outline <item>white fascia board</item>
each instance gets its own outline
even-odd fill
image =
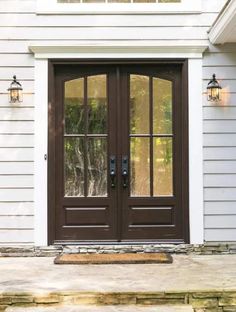
[[[210,30],[209,35],[210,42],[213,44],[222,44],[226,43],[229,36],[233,28],[236,24],[236,0],[231,0],[225,8],[220,14]]]
[[[183,0],[179,3],[57,3],[57,0],[37,0],[37,8],[36,13],[39,14],[104,14],[167,14],[175,14],[177,13],[182,14],[201,13],[202,5],[201,0]]]
[[[200,43],[193,42],[186,44],[178,41],[169,42],[168,44],[160,42],[157,44],[150,43],[150,45],[146,42],[145,44],[137,43],[127,44],[127,42],[121,42],[114,44],[108,44],[105,42],[97,42],[96,44],[67,42],[66,44],[61,42],[57,43],[56,42],[30,43],[29,46],[29,50],[35,54],[35,58],[45,59],[62,58],[87,58],[92,57],[95,53],[99,53],[102,58],[110,57],[115,58],[129,57],[136,58],[150,56],[162,58],[185,58],[189,57],[194,58],[201,58],[203,53],[208,46],[205,42]]]

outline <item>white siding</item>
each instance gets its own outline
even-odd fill
[[[203,14],[183,15],[133,15],[93,15],[92,20],[89,15],[72,16],[62,15],[35,15],[36,0],[10,0],[6,1],[0,0],[0,244],[30,244],[34,241],[33,232],[33,217],[34,213],[33,198],[33,183],[34,123],[34,57],[28,51],[29,42],[59,40],[76,42],[104,40],[108,41],[121,40],[147,40],[151,43],[159,41],[176,39],[186,42],[193,40],[208,43],[207,36],[207,31],[226,1],[227,0],[203,0]],[[225,107],[213,107],[203,100],[204,104],[204,142],[205,198],[206,229],[205,236],[207,240],[236,240],[234,229],[211,228],[215,216],[227,214],[235,215],[234,210],[234,194],[236,167],[236,144],[232,144],[236,137],[235,130],[236,108],[236,86],[235,82],[236,56],[234,47],[226,45],[225,49],[227,56],[220,47],[214,47],[205,55],[203,73],[203,88],[214,71],[222,80],[222,84],[225,88]],[[6,91],[14,74],[21,80],[24,90],[24,102],[18,105],[9,105]],[[222,223],[227,228],[227,220]],[[224,199],[229,195],[231,201]],[[211,178],[215,174],[216,181]],[[216,225],[220,223],[217,218]],[[228,180],[224,175],[229,175]],[[221,191],[217,193],[219,187]]]
[[[236,44],[228,44],[224,46],[210,47],[209,51],[205,54],[203,62],[203,90],[205,90],[206,85],[213,73],[215,73],[222,87],[222,102],[217,105],[207,102],[205,96],[203,101],[204,121],[204,188],[205,210],[204,223],[205,221],[205,241],[236,241]]]

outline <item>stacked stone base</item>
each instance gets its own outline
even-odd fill
[[[232,254],[236,254],[236,243],[232,244],[212,243],[207,243],[202,245],[180,244],[176,245],[174,244],[137,244],[101,245],[75,245],[55,246],[55,245],[46,247],[24,246],[0,247],[0,257],[45,257],[56,256],[62,253],[143,253],[166,252],[174,254],[197,254],[201,255]]]
[[[140,305],[144,306],[157,305],[192,305],[194,312],[236,312],[236,291],[213,291],[201,292],[190,291],[173,292],[139,293],[86,293],[66,292],[43,294],[19,293],[4,293],[0,294],[0,311],[4,311],[8,306],[37,307],[70,305],[133,305],[131,306]]]

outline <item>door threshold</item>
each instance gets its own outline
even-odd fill
[[[124,246],[129,245],[127,246],[153,245],[169,245],[190,244],[182,240],[162,240],[156,241],[158,240],[148,241],[130,241],[126,240],[128,241],[123,241],[119,242],[115,241],[97,241],[99,242],[90,241],[86,242],[86,241],[81,242],[79,241],[56,241],[52,244],[55,246],[81,246],[79,247],[86,246]]]

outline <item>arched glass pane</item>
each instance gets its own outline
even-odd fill
[[[141,75],[130,75],[130,134],[150,134],[149,113],[149,103],[150,99],[149,92],[149,77]]]
[[[64,98],[64,106],[65,126],[65,134],[83,134],[85,130],[85,125],[84,94],[84,78],[75,79],[67,82],[65,82],[64,93],[65,93]]]
[[[153,78],[153,133],[156,134],[172,134],[172,82],[170,81],[158,78]]]
[[[88,109],[88,133],[93,134],[107,134],[107,82],[106,75],[97,75],[95,76],[91,76],[87,78],[87,87]]]

